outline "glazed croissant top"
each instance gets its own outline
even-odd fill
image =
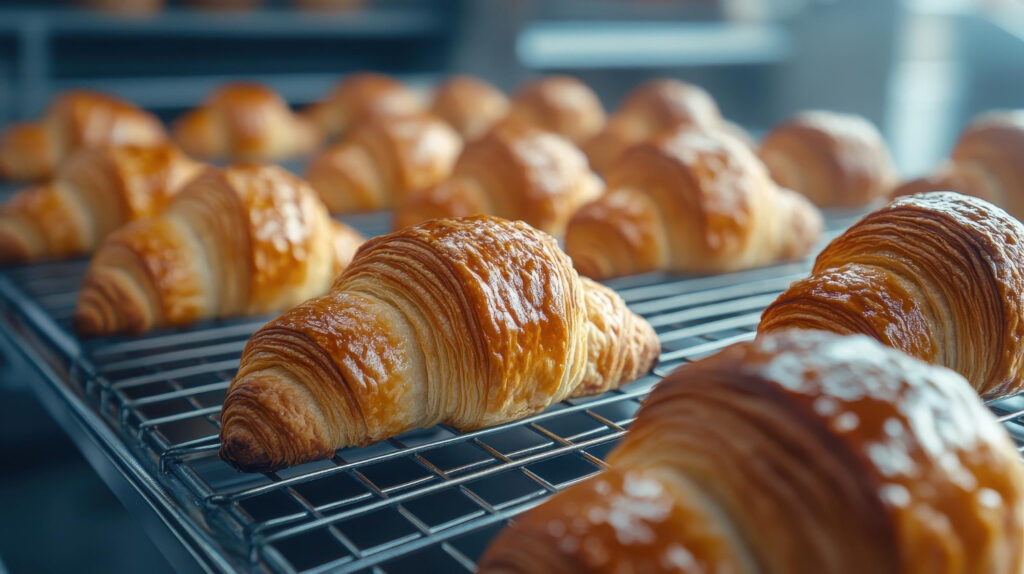
[[[69,257],[90,252],[107,235],[125,223],[161,212],[172,198],[202,167],[168,143],[151,146],[127,146],[88,148],[77,151],[64,163],[55,181],[21,190],[0,208],[0,262],[22,262],[41,259]]]
[[[746,145],[723,131],[683,126],[632,147],[620,156],[606,175],[608,193],[577,211],[568,225],[565,246],[580,273],[596,279],[656,270],[684,272],[716,272],[740,269],[805,255],[815,244],[822,228],[821,214],[800,195],[776,186],[769,178],[763,165]]]
[[[787,331],[735,345],[707,359],[680,367],[655,387],[620,445],[608,456],[609,471],[560,493],[515,521],[489,548],[478,565],[481,573],[632,572],[810,574],[1016,574],[1024,567],[1024,470],[1010,438],[958,374],[940,367],[933,367],[861,336],[845,337],[814,331]]]
[[[306,113],[329,139],[335,139],[342,136],[360,121],[368,118],[411,114],[421,111],[422,105],[414,93],[401,82],[386,75],[375,73],[356,73],[348,76],[339,83],[327,99],[308,108]]]
[[[776,127],[764,138],[759,153],[774,180],[782,186],[796,191],[810,198],[816,205],[854,207],[866,205],[889,194],[896,180],[896,174],[885,142],[878,130],[867,119],[854,115],[820,111],[801,113]]]
[[[579,277],[553,238],[522,223],[482,216],[462,219],[437,219],[369,241],[325,296],[305,302],[266,325],[249,340],[222,410],[221,456],[244,470],[273,469],[331,456],[335,449],[374,442],[412,429],[442,423],[469,430],[512,420],[541,410],[565,398],[601,392],[634,378],[650,369],[659,351],[652,327],[631,312],[612,290]]]
[[[1024,226],[1000,208],[979,199],[950,192],[933,192],[904,198],[870,214],[833,241],[817,258],[811,277],[794,283],[764,313],[759,330],[765,332],[794,327],[866,334],[920,359],[948,367],[964,375],[986,399],[1019,392],[1024,386]]]
[[[360,123],[343,141],[320,154],[310,164],[308,178],[332,213],[343,213],[391,208],[402,203],[409,192],[436,184],[448,176],[462,147],[462,140],[455,131],[439,118],[426,114],[374,118]]]
[[[1024,165],[1019,158],[1024,157],[1024,110],[991,112],[980,116],[962,133],[955,147],[950,160],[937,168],[935,172],[927,176],[907,182],[893,191],[894,197],[929,191],[955,191],[979,197],[1002,207],[1019,219],[1024,217]]]
[[[85,276],[74,318],[78,332],[87,335],[145,331],[155,326],[188,324],[202,318],[257,314],[283,309],[326,291],[332,279],[349,263],[362,239],[354,230],[332,220],[308,184],[279,167],[267,165],[240,165],[225,169],[210,168],[184,186],[161,215],[136,221],[112,233],[98,249]]]
[[[188,154],[209,159],[228,159],[254,161],[281,161],[312,152],[320,144],[320,135],[313,123],[306,118],[295,114],[279,95],[266,86],[250,83],[232,83],[219,88],[198,108],[187,113],[174,123],[174,138]]]
[[[605,115],[601,102],[590,88],[576,78],[569,76],[549,76],[526,84],[514,96],[508,114],[500,125],[513,129],[524,128],[535,128],[559,134],[578,145],[589,140],[601,130],[605,122]]]
[[[603,173],[624,150],[631,145],[648,139],[663,131],[682,125],[693,125],[717,128],[723,121],[717,105],[712,97],[700,87],[673,79],[656,79],[644,83],[632,91],[609,119],[603,130],[586,144],[584,149],[594,169]]]
[[[476,139],[484,135],[489,129],[506,115],[509,105],[507,97],[499,90],[483,80],[466,76],[454,76],[445,81],[435,92],[430,111],[447,122],[466,140]]]
[[[160,121],[154,116],[124,101],[103,94],[81,90],[64,92],[53,101],[41,121],[16,124],[6,129],[0,137],[0,177],[10,180],[23,181],[46,179],[54,175],[60,163],[76,150],[109,145],[152,145],[166,141],[166,134]]]
[[[508,219],[520,219],[537,228],[557,236],[563,235],[568,220],[580,206],[598,197],[603,192],[603,183],[589,168],[585,156],[567,140],[555,134],[532,129],[514,130],[499,129],[468,145],[460,156],[451,177],[435,186],[411,194],[396,210],[395,227],[400,228],[433,218],[489,214]]]

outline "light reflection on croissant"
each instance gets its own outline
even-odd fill
[[[869,215],[832,242],[817,258],[811,277],[795,282],[764,312],[759,330],[765,332],[794,327],[864,334],[918,358],[951,368],[965,376],[985,399],[1021,392],[1024,363],[1024,226],[1001,209],[980,199],[949,192],[934,192],[903,198]]]
[[[71,257],[91,252],[104,237],[125,223],[161,212],[172,198],[202,167],[168,143],[152,146],[129,146],[90,148],[75,152],[64,164],[55,180],[21,190],[0,207],[0,262],[23,262],[43,259]]]
[[[159,119],[129,103],[104,94],[81,90],[64,92],[52,102],[41,121],[17,123],[9,127],[0,135],[0,178],[16,181],[35,181],[53,177],[61,163],[76,150],[111,145],[153,145],[166,141],[166,134]]]
[[[1000,206],[1019,219],[1024,218],[1024,110],[991,112],[980,116],[972,122],[959,138],[950,160],[942,164],[932,173],[924,177],[907,182],[893,190],[893,198],[928,191],[954,191],[979,197]]]
[[[372,118],[407,115],[420,112],[423,106],[415,94],[401,82],[384,74],[374,73],[357,73],[344,77],[325,100],[311,106],[305,110],[304,114],[313,121],[331,141],[345,136],[347,132],[361,121]]]
[[[763,165],[746,145],[723,131],[683,126],[624,151],[606,175],[607,191],[602,197],[580,209],[569,222],[565,247],[581,274],[598,279],[656,270],[683,272],[720,272],[757,266],[803,256],[815,245],[822,227],[821,214],[802,196],[773,184]]]
[[[469,143],[460,156],[450,178],[432,187],[411,194],[399,205],[395,215],[395,227],[400,228],[433,218],[487,214],[509,219],[520,219],[537,228],[557,236],[563,235],[569,218],[582,205],[597,198],[603,190],[603,183],[589,168],[585,156],[567,140],[555,134],[532,129],[514,130],[497,129],[480,140]]]
[[[605,115],[603,107],[596,95],[589,87],[578,79],[570,76],[548,76],[525,84],[514,94],[508,114],[498,125],[512,129],[533,128],[556,133],[579,145],[591,139],[601,130],[605,123]]]
[[[266,313],[286,308],[327,291],[333,278],[349,263],[362,239],[353,229],[331,220],[313,191],[304,181],[275,166],[244,165],[220,170],[211,168],[188,183],[160,216],[135,221],[110,235],[95,253],[85,277],[73,319],[78,332],[85,335],[142,332],[157,326],[186,324],[204,318]]]
[[[509,103],[508,98],[499,90],[483,80],[467,76],[453,76],[442,83],[434,94],[430,111],[447,122],[466,140],[473,140],[482,136],[495,124],[507,114]]]
[[[653,329],[608,288],[579,277],[553,238],[524,224],[481,216],[461,219],[434,220],[369,241],[325,296],[302,303],[271,322],[250,338],[222,409],[221,456],[243,470],[269,470],[331,456],[337,448],[371,443],[416,428],[443,423],[468,431],[533,414],[565,398],[601,392],[637,377],[651,368],[659,349]]]
[[[318,155],[310,165],[307,177],[332,213],[346,213],[391,208],[401,203],[408,194],[416,190],[433,185],[449,175],[462,147],[462,140],[451,127],[441,120],[427,113],[397,117],[383,117],[364,121],[341,142]]]
[[[519,518],[494,541],[479,563],[480,573],[643,572],[762,574],[1018,574],[1024,566],[1024,470],[1010,438],[957,373],[931,366],[863,337],[843,337],[815,331],[788,331],[735,345],[716,355],[678,369],[654,388],[620,445],[608,457],[610,470],[564,491]]]
[[[319,145],[321,138],[319,131],[310,120],[293,112],[288,105],[277,93],[264,85],[240,82],[225,85],[216,90],[201,106],[183,115],[174,124],[174,137],[183,150],[193,156],[208,159],[224,159],[248,161],[281,161],[310,153]]]
[[[896,174],[885,142],[875,126],[861,116],[823,111],[802,112],[776,127],[764,139],[758,152],[774,180],[780,185],[803,194],[817,205],[852,207],[864,206],[888,195],[896,181]]]

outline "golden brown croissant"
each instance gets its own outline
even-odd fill
[[[406,195],[412,191],[433,185],[449,175],[463,144],[457,133],[442,120],[427,114],[375,118],[362,122],[342,142],[323,152],[311,162],[307,177],[332,213],[346,213],[390,208],[401,203]]]
[[[578,210],[570,221],[566,235],[565,248],[582,274],[598,279],[656,270],[683,272],[717,272],[747,268],[805,255],[818,240],[822,225],[821,215],[803,196],[776,186],[750,148],[723,131],[681,127],[624,151],[607,174],[607,194]]]
[[[200,170],[201,164],[194,162],[169,143],[152,146],[122,146],[84,149],[74,153],[63,165],[55,181],[20,190],[6,203],[0,207],[0,262],[23,262],[42,259],[71,257],[91,252],[104,237],[125,223],[161,212],[174,195]]]
[[[659,349],[653,329],[608,288],[579,277],[553,238],[522,223],[480,216],[471,218],[434,220],[369,241],[324,297],[315,298],[281,315],[252,336],[244,351],[238,373],[231,385],[222,411],[221,456],[243,470],[264,470],[288,466],[330,456],[337,448],[371,443],[413,429],[442,423],[466,430],[498,424],[537,412],[565,398],[600,392],[635,378],[651,368]]]
[[[569,218],[582,205],[597,198],[603,192],[603,183],[589,168],[585,156],[567,140],[555,134],[532,129],[504,130],[499,129],[468,145],[460,156],[451,177],[433,187],[411,194],[396,210],[395,227],[400,228],[433,218],[487,214],[509,219],[520,219],[537,228],[557,236],[563,235]]]
[[[73,320],[80,334],[91,335],[145,331],[155,326],[187,324],[202,318],[257,314],[288,308],[308,298],[327,292],[332,279],[350,261],[362,238],[348,227],[331,220],[312,189],[302,180],[275,166],[243,165],[221,170],[210,168],[187,184],[160,216],[136,221],[111,234],[96,252],[85,277]]]
[[[971,123],[960,137],[953,152],[951,160],[943,164],[933,173],[925,177],[907,182],[892,191],[894,197],[929,191],[954,191],[982,198],[1002,207],[1019,219],[1024,218],[1024,125],[1024,110],[992,112],[984,114]]]
[[[945,366],[963,374],[986,400],[1024,389],[1021,378],[1024,365],[1024,226],[1001,209],[979,199],[950,192],[935,192],[906,197],[870,214],[833,241],[817,258],[811,277],[796,282],[764,312],[759,330],[763,333],[789,327],[811,328],[868,335],[922,360]]]
[[[375,73],[356,73],[348,76],[339,83],[327,99],[309,107],[306,113],[329,139],[335,139],[345,135],[347,131],[365,119],[385,116],[406,115],[416,113],[422,110],[422,104],[414,93],[401,82],[386,75]]]
[[[876,128],[867,120],[859,116],[821,111],[801,113],[774,128],[763,140],[759,153],[774,180],[781,186],[794,190],[810,198],[816,205],[854,207],[867,205],[887,195],[896,181],[896,173],[883,138]]]
[[[1024,565],[1024,471],[1010,437],[957,373],[921,362],[863,337],[842,337],[817,331],[788,331],[735,345],[716,355],[677,369],[653,390],[620,445],[608,457],[609,471],[571,488],[518,519],[493,542],[479,564],[480,573],[643,572],[769,574],[1018,574]]]
[[[160,121],[154,116],[124,101],[105,95],[88,91],[77,90],[66,92],[54,100],[41,121],[16,124],[8,128],[0,137],[0,178],[17,181],[29,181],[49,178],[53,176],[61,162],[76,150],[111,145],[152,145],[166,141],[166,134]]]
[[[576,78],[568,76],[550,76],[526,84],[515,94],[508,113],[501,125],[508,128],[535,128],[556,133],[579,145],[591,139],[602,129],[605,123],[605,115],[601,102],[590,88]]]
[[[186,113],[175,122],[173,131],[175,140],[189,155],[209,159],[228,159],[250,161],[280,161],[311,153],[320,143],[321,137],[316,127],[309,119],[294,113],[279,95],[264,85],[248,83],[232,83],[220,87],[198,108]]]
[[[712,97],[700,87],[676,80],[666,79],[656,79],[644,83],[632,91],[609,119],[603,130],[586,144],[584,149],[594,169],[603,173],[623,151],[631,145],[641,142],[669,129],[682,125],[691,125],[709,127],[720,127],[723,121],[717,105]]]
[[[499,90],[483,80],[466,76],[453,76],[439,86],[433,97],[431,112],[446,121],[466,140],[478,139],[507,114],[509,105],[507,97]]]

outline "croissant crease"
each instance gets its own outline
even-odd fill
[[[423,114],[398,117],[384,117],[365,121],[340,143],[317,156],[310,165],[307,177],[332,213],[345,213],[392,208],[400,204],[410,192],[439,183],[449,175],[462,147],[462,141],[456,132],[443,121],[430,115]]]
[[[598,279],[656,270],[683,272],[721,272],[752,267],[803,256],[815,245],[822,228],[821,214],[799,194],[776,186],[751,150],[726,132],[683,126],[624,151],[606,175],[608,193],[577,211],[568,224],[565,246],[580,273]]]
[[[348,76],[338,84],[329,97],[323,101],[309,107],[305,113],[329,139],[333,140],[346,135],[346,132],[363,120],[371,118],[408,115],[422,111],[422,104],[414,93],[401,82],[385,75],[374,73],[356,73]]]
[[[507,115],[499,125],[510,129],[533,128],[555,133],[568,139],[579,146],[594,137],[605,125],[605,114],[601,102],[590,88],[576,78],[568,76],[550,76],[526,84],[514,95]]]
[[[306,118],[295,114],[281,97],[266,86],[247,83],[236,83],[223,86],[214,92],[200,107],[185,114],[174,123],[174,139],[189,155],[209,159],[229,159],[251,161],[281,161],[310,153],[320,144],[320,135],[314,124]]]
[[[843,337],[816,331],[789,331],[765,335],[676,370],[655,387],[624,438],[608,457],[609,470],[561,493],[523,515],[497,537],[478,564],[480,573],[645,572],[764,574],[1017,574],[1024,566],[1024,470],[1010,438],[961,377],[948,369],[930,366],[862,336]]]
[[[1024,110],[991,112],[984,114],[971,123],[958,140],[950,161],[944,163],[928,176],[907,182],[893,190],[893,197],[897,197],[930,191],[954,191],[979,197],[1000,206],[1019,219],[1024,218],[1024,164],[1021,160],[1024,155]]]
[[[631,145],[648,139],[663,131],[683,125],[703,126],[712,128],[721,126],[723,122],[720,112],[713,98],[700,87],[676,80],[658,79],[646,82],[633,90],[610,118],[605,127],[599,134],[586,143],[584,149],[594,170],[604,173],[622,152]]]
[[[582,205],[597,198],[603,192],[603,183],[589,168],[585,156],[567,140],[554,134],[537,130],[526,129],[517,131],[495,130],[482,139],[468,144],[458,160],[450,178],[430,188],[411,194],[396,210],[395,227],[400,228],[433,218],[487,214],[509,219],[520,219],[537,228],[557,236],[563,235],[569,218]]]
[[[0,262],[8,263],[71,257],[91,252],[104,237],[127,222],[159,213],[182,187],[201,170],[201,165],[189,159],[172,145],[163,144],[155,146],[125,146],[84,149],[74,154],[64,163],[55,181],[21,190],[0,208]]]
[[[803,194],[817,205],[825,207],[857,207],[869,204],[888,195],[896,181],[896,173],[884,140],[874,125],[865,119],[855,115],[821,111],[801,113],[773,129],[762,142],[759,153],[774,180],[780,185]]]
[[[865,334],[920,359],[951,368],[964,376],[986,400],[1022,391],[1021,373],[1024,366],[1024,226],[998,207],[979,199],[950,192],[933,192],[903,198],[867,216],[834,241],[817,257],[811,277],[793,283],[764,313],[758,331],[767,332],[793,327]]]
[[[60,163],[77,150],[105,146],[128,145],[153,145],[166,141],[166,134],[160,121],[154,116],[137,108],[130,103],[102,94],[80,90],[66,92],[53,101],[40,121],[14,124],[0,134],[0,178],[15,181],[35,181],[53,177]]]
[[[73,320],[78,332],[85,335],[142,332],[157,326],[186,324],[204,318],[259,314],[287,308],[309,298],[326,292],[334,276],[349,262],[362,239],[355,231],[332,220],[308,184],[275,166],[242,165],[222,170],[209,169],[189,183],[160,216],[135,221],[110,235],[96,253],[85,276]]]
[[[484,135],[489,129],[506,115],[509,105],[507,97],[495,87],[481,80],[465,76],[455,76],[445,81],[435,92],[431,106],[431,112],[447,122],[466,140],[474,140]]]
[[[434,220],[369,241],[325,296],[312,299],[278,317],[252,336],[244,351],[238,373],[231,385],[222,412],[221,457],[245,471],[275,469],[331,456],[336,449],[375,442],[415,428],[444,423],[466,431],[513,420],[539,411],[565,398],[603,391],[635,378],[650,369],[660,350],[653,329],[606,287],[581,279],[551,237],[522,223],[483,216],[460,219]]]

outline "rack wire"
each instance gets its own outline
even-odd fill
[[[43,263],[0,272],[0,308],[11,332],[24,343],[34,331],[36,360],[61,363],[61,382],[70,391],[62,400],[80,402],[118,437],[130,462],[143,468],[135,488],[160,490],[187,529],[180,537],[202,538],[204,550],[217,556],[208,569],[233,568],[278,572],[364,571],[368,572],[471,571],[490,538],[511,518],[566,487],[603,470],[605,457],[624,433],[651,386],[677,366],[753,336],[761,310],[794,280],[807,274],[810,260],[725,275],[684,277],[653,273],[609,282],[635,311],[654,325],[663,347],[659,363],[651,375],[601,396],[567,400],[527,419],[463,434],[446,426],[414,431],[368,447],[340,450],[330,459],[272,473],[241,474],[217,458],[219,411],[245,342],[266,318],[205,322],[187,330],[155,332],[142,337],[77,340],[68,325],[86,262]],[[990,405],[1019,445],[1024,445],[1024,397],[1015,397]],[[345,220],[370,236],[386,231],[389,217],[379,214]],[[829,238],[835,235],[854,219],[850,215],[828,217]]]

